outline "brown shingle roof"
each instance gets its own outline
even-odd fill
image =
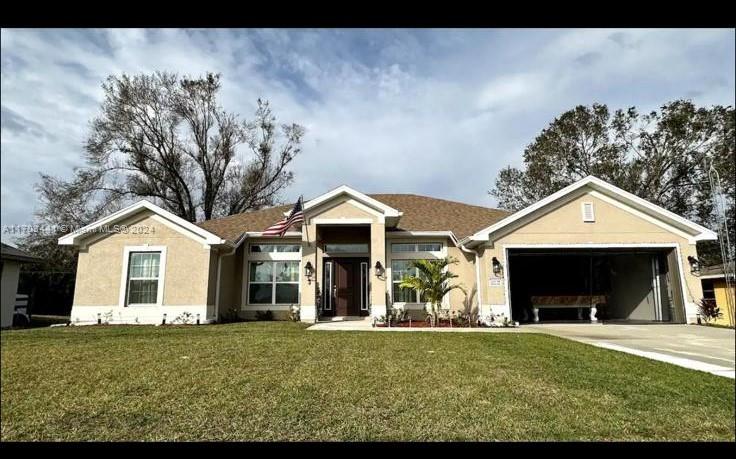
[[[506,211],[461,203],[437,198],[411,194],[372,194],[371,197],[404,213],[398,224],[397,229],[409,231],[452,231],[459,240],[497,222],[511,214]]]
[[[243,232],[250,231],[256,232],[263,231],[269,226],[284,218],[283,213],[290,210],[293,206],[291,205],[284,205],[275,207],[231,215],[226,217],[205,221],[197,224],[201,227],[223,238],[233,241],[237,240]]]
[[[466,204],[447,200],[411,194],[371,194],[370,197],[404,213],[396,229],[410,231],[452,231],[459,240],[468,236],[510,215],[507,211]],[[283,217],[283,213],[291,209],[291,204],[244,213],[198,223],[201,227],[231,241],[236,240],[244,231],[262,231]]]

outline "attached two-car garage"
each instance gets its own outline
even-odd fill
[[[685,323],[685,308],[682,290],[682,282],[676,247],[619,247],[553,248],[536,247],[532,248],[509,248],[507,253],[508,267],[508,284],[512,318],[521,322],[570,321],[616,321]]]
[[[478,250],[480,295],[482,299],[481,313],[504,316],[520,322],[573,321],[624,321],[628,323],[698,323],[698,307],[703,295],[698,275],[697,242],[717,240],[714,232],[594,177],[586,177],[468,237],[467,246]]]

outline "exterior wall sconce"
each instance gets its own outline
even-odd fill
[[[307,261],[307,262],[304,267],[304,273],[307,278],[309,284],[311,284],[312,278],[314,273],[314,269],[310,261]]]
[[[503,269],[503,268],[499,260],[495,257],[493,257],[492,260],[492,268],[493,272],[497,277],[501,277]]]
[[[701,269],[700,263],[698,259],[692,256],[688,256],[687,259],[690,265],[691,271],[689,271],[693,274],[699,274]]]
[[[376,261],[376,263],[374,267],[376,276],[378,277],[382,277],[384,275],[385,271],[385,270],[380,261]]]

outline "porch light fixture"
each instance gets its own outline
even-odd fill
[[[307,278],[308,282],[311,283],[312,277],[314,273],[314,269],[310,261],[307,261],[307,262],[304,267],[304,273]]]
[[[499,260],[495,257],[493,257],[492,260],[492,267],[494,275],[495,275],[500,278],[503,269],[501,264]]]
[[[376,263],[374,267],[376,276],[378,277],[382,277],[384,274],[385,270],[380,261],[376,261]]]
[[[688,258],[687,259],[690,265],[692,275],[693,274],[699,274],[701,269],[700,263],[698,259],[692,256],[688,256]]]

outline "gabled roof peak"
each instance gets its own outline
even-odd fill
[[[322,204],[343,195],[347,195],[368,206],[384,214],[385,217],[399,217],[403,214],[396,209],[385,204],[373,198],[346,185],[340,185],[340,186],[304,203],[304,210],[305,212]]]
[[[535,203],[472,235],[460,243],[486,241],[491,234],[524,217],[529,215],[586,186],[610,196],[614,197],[620,201],[636,209],[655,216],[673,226],[679,228],[684,229],[693,234],[691,238],[693,242],[701,240],[717,240],[717,235],[712,231],[648,201],[613,185],[593,175],[589,175]]]
[[[97,229],[109,225],[136,214],[144,210],[148,210],[162,218],[170,224],[182,228],[188,236],[202,240],[204,243],[213,245],[226,244],[227,241],[201,227],[190,222],[144,199],[98,220],[58,239],[58,245],[77,245],[88,236],[95,233]]]

